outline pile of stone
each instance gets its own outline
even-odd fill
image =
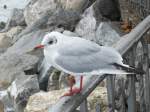
[[[5,25],[5,27],[1,27],[0,32],[0,112],[19,112],[23,112],[25,109],[25,112],[45,112],[41,109],[47,109],[55,101],[51,100],[53,94],[64,90],[59,90],[68,86],[65,80],[64,73],[61,72],[52,68],[49,68],[43,56],[43,52],[41,51],[35,53],[33,52],[27,53],[42,41],[44,35],[48,32],[55,31],[61,32],[66,35],[73,36],[78,36],[82,38],[88,39],[102,45],[110,46],[114,43],[119,40],[121,34],[116,24],[121,19],[119,7],[117,0],[30,0],[29,4],[23,9],[13,9],[11,16]],[[45,106],[38,106],[38,110],[34,110],[32,106],[40,105],[41,103]],[[56,100],[60,95],[61,94],[56,94]],[[50,100],[46,97],[51,97]],[[33,105],[35,101],[36,105]],[[45,91],[46,93],[41,92]]]

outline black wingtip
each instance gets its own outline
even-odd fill
[[[145,74],[146,73],[143,69],[139,68],[137,68],[130,66],[129,67],[125,66],[115,63],[113,63],[114,66],[119,67],[128,72],[131,72],[137,74]]]

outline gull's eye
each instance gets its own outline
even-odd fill
[[[47,43],[49,44],[53,44],[53,40],[51,40]]]

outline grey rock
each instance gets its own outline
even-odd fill
[[[50,75],[48,82],[47,91],[56,90],[60,89],[59,88],[59,80],[60,74],[61,72],[55,69],[54,69],[52,73]]]
[[[11,46],[11,40],[12,42],[11,38],[8,37],[6,33],[0,33],[0,48],[3,49],[1,48],[6,49]]]
[[[0,72],[0,85],[1,85],[0,87],[7,86],[5,85],[10,86],[8,85],[12,83],[10,82],[14,82],[12,81],[15,80],[18,76],[23,75],[25,75],[24,71],[27,70],[34,68],[37,62],[38,62],[38,58],[34,56],[25,54],[13,53],[5,52],[7,53],[2,54],[0,57],[0,69],[1,67]]]
[[[59,4],[66,10],[72,10],[76,11],[81,12],[85,9],[83,8],[86,8],[89,2],[89,0],[58,0]]]
[[[0,31],[4,29],[6,24],[5,22],[0,22]]]
[[[22,53],[28,52],[32,50],[35,46],[40,44],[42,40],[44,35],[45,35],[45,31],[43,30],[36,30],[38,31],[34,31],[28,34],[24,35],[16,42],[15,43],[12,47],[8,48],[7,52],[16,52],[21,54]]]
[[[1,112],[15,112],[15,110],[13,106],[13,102],[12,99],[11,99],[9,94],[7,90],[3,90],[5,91],[0,91],[0,100],[1,104],[0,105],[4,106],[3,107],[3,110],[5,110]]]
[[[38,66],[38,77],[40,89],[46,91],[47,89],[49,77],[53,71],[53,67],[46,62],[45,58],[43,58],[39,61]]]
[[[0,100],[0,112],[4,112],[4,105]]]
[[[32,0],[27,6],[25,9],[24,14],[26,23],[28,24],[26,25],[30,25],[35,21],[39,19],[40,19],[40,18],[43,13],[43,12],[50,11],[54,12],[57,8],[57,5],[56,0],[45,0],[47,1],[43,0]]]
[[[9,30],[11,27],[18,26],[26,26],[25,19],[23,13],[23,11],[25,10],[21,9],[14,8],[11,13],[11,15],[7,22],[7,23],[5,27],[1,32],[5,32]]]
[[[62,33],[65,35],[69,36],[78,37],[79,35],[75,33],[68,30],[66,30]]]
[[[119,0],[96,0],[96,1],[93,5],[94,10],[96,19],[100,22],[101,21],[120,21],[121,17],[121,15],[119,7],[120,7],[118,1]]]
[[[80,13],[79,13],[75,11],[69,10],[65,10],[61,8],[58,8],[49,18],[47,24],[50,28],[51,27],[54,26],[52,27],[62,28],[66,30],[66,29],[68,30],[72,30],[70,31],[74,30],[74,29],[76,25],[80,19],[81,17],[80,18]]]
[[[23,29],[23,27],[19,26],[14,26],[16,27],[12,27],[8,32],[6,32],[7,37],[9,37],[13,42],[13,40],[17,34],[18,35]]]
[[[9,22],[8,21],[9,26],[25,26],[26,25],[24,15],[23,14],[24,10],[22,9],[20,9],[14,8],[11,15]]]
[[[39,92],[39,86],[38,82],[37,77],[35,74],[34,76],[28,75],[29,76],[25,75],[20,75],[20,76],[16,78],[8,89],[8,93],[9,93],[11,98],[13,101],[13,105],[15,109],[15,112],[23,112],[24,109],[30,96],[37,92]]]
[[[110,26],[111,25],[105,22],[101,22],[98,27],[96,31],[96,39],[97,41],[96,42],[101,45],[107,46],[111,46],[115,43],[120,39],[120,35]]]
[[[42,14],[41,14],[40,18],[34,21],[33,22],[33,23],[27,26],[20,34],[15,37],[16,38],[14,42],[21,38],[23,36],[33,32],[39,30],[40,26],[41,27],[45,29],[46,28],[46,24],[48,20],[48,18],[54,13],[50,11],[47,11],[45,12]],[[50,31],[54,28],[51,27],[50,29],[49,27],[49,31]]]
[[[85,11],[82,16],[83,17],[77,25],[75,30],[75,34],[76,33],[80,36],[86,39],[87,39],[95,41],[95,36],[96,26],[97,28],[96,24],[96,20],[94,16],[94,11],[92,6],[86,10]]]

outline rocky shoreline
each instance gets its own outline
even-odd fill
[[[70,36],[78,36],[82,38],[88,39],[102,45],[110,46],[120,39],[120,36],[124,34],[120,30],[120,26],[121,16],[119,7],[117,2],[113,0],[69,0],[31,0],[27,6],[23,9],[14,9],[12,15],[9,20],[1,31],[0,36],[0,95],[0,109],[3,112],[46,112],[50,105],[54,103],[54,99],[45,99],[48,97],[53,98],[52,95],[58,92],[62,93],[67,86],[67,83],[63,72],[58,71],[52,68],[48,68],[43,57],[43,51],[33,52],[28,52],[35,46],[40,43],[44,35],[48,32],[53,31],[57,31]],[[101,97],[100,99],[105,102],[104,105],[107,105],[106,99],[107,95],[105,87],[99,87],[100,89],[94,91],[100,91],[105,97],[97,95],[89,97],[91,103],[93,104],[93,97],[97,98]],[[38,111],[33,108],[39,105],[42,100],[44,107],[40,106]],[[61,95],[57,95],[55,100]],[[44,108],[44,110],[41,109]]]

